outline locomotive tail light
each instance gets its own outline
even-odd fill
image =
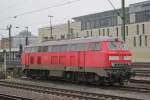
[[[119,60],[119,56],[109,56],[109,60]]]
[[[131,56],[124,56],[124,60],[131,60]]]

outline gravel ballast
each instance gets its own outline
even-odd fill
[[[120,90],[104,89],[94,86],[96,87],[91,87],[84,85],[86,86],[82,85],[78,85],[70,83],[64,82],[65,83],[61,82],[60,83],[58,82],[53,82],[49,81],[49,83],[47,82],[32,81],[15,79],[10,79],[6,81],[20,82],[18,83],[22,83],[21,82],[25,84],[29,84],[42,86],[49,87],[54,87],[58,88],[67,89],[79,91],[88,92],[97,93],[111,95],[126,97],[128,97],[140,99],[145,100],[149,100],[150,96],[150,93],[141,93],[137,92],[125,91]],[[59,97],[55,96],[49,95],[50,94],[42,94],[33,92],[31,92],[31,93],[35,93],[31,95],[32,98],[32,96],[36,99],[37,97],[33,95],[37,95],[43,97],[43,95],[44,95],[45,98],[48,96],[54,98],[54,99],[39,99],[37,100],[55,100],[55,99],[55,97],[57,98],[56,100],[61,100],[64,98],[57,96]],[[20,95],[30,96],[30,93],[18,92],[20,93]],[[0,88],[0,91],[1,92],[4,92],[2,91],[1,90]],[[22,91],[26,91],[24,90],[19,90]],[[10,92],[12,92],[13,93],[11,89]],[[66,100],[68,99],[63,99]],[[39,96],[38,98],[40,98]]]

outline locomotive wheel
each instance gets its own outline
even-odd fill
[[[123,86],[125,84],[122,82],[120,82],[119,85]]]
[[[123,80],[120,79],[119,81],[119,85],[122,85],[123,87],[124,83]]]

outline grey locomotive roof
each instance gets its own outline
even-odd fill
[[[32,44],[25,47],[29,47],[42,46],[54,45],[57,45],[70,44],[85,43],[89,42],[93,42],[108,41],[116,41],[114,40],[118,38],[110,37],[108,37],[104,36],[106,37],[102,36],[96,36],[98,37],[94,37],[82,38],[78,38],[74,39],[64,40],[50,41],[43,42],[35,44]]]

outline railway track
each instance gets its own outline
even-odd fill
[[[94,84],[79,84],[77,82],[76,85],[80,85],[81,87],[81,85],[91,87],[91,88],[94,87],[95,89],[95,87],[100,89],[111,90],[115,90],[113,89],[118,90],[127,91],[134,92],[149,93],[150,93],[150,87],[142,87],[128,86],[127,85],[123,86],[113,85],[115,86],[108,86],[106,85],[98,86]],[[41,81],[37,80],[31,80],[25,79],[26,80],[24,81],[38,82],[42,82],[46,83],[50,81],[45,81],[39,80]],[[62,84],[60,83],[64,84],[66,82],[62,81],[56,81],[56,83],[54,82],[56,84]],[[136,81],[138,82],[134,82],[134,80],[131,80],[132,82],[137,83],[144,83],[145,85],[145,81],[140,82]],[[72,83],[71,82],[70,84],[67,85],[73,84]],[[146,83],[146,84],[150,84],[150,83]],[[20,80],[24,80],[24,79],[22,79]],[[150,82],[149,80],[148,82]],[[16,84],[18,84],[17,82]],[[74,84],[75,84],[74,82],[73,85]]]
[[[138,63],[133,63],[132,66],[134,68],[150,68],[150,63],[146,63],[142,62],[144,63],[140,62]]]
[[[130,79],[130,82],[135,83],[140,83],[149,84],[150,86],[150,80],[140,80],[134,79]]]
[[[150,74],[140,73],[136,73],[136,76],[143,77],[149,77],[150,79]]]
[[[126,91],[137,92],[146,93],[150,93],[150,88],[141,87],[127,86],[119,87],[121,86],[116,86],[116,88],[113,87],[114,89],[118,88],[116,89]]]
[[[131,79],[130,82],[135,83],[139,83],[150,84],[150,63],[138,62],[140,63],[134,63],[133,62],[132,67],[136,74],[135,78]]]
[[[98,88],[103,89],[107,90],[105,89],[111,90],[109,89],[115,90],[113,89],[118,90],[129,91],[134,92],[149,93],[150,93],[150,86],[149,88],[147,87],[140,87],[126,86],[116,86],[118,85],[114,86],[116,85],[112,86],[105,86],[107,85],[98,86],[94,84],[82,84],[74,83],[72,84],[80,85],[81,87],[81,85],[85,86],[85,85],[89,87],[95,87]],[[130,82],[135,83],[143,83],[147,85],[148,84],[149,86],[150,82],[150,81],[142,80],[138,80],[140,81],[132,79]],[[20,80],[23,80],[35,82],[42,82],[46,83],[50,81],[35,80],[23,79]],[[56,84],[60,84],[60,83],[64,84],[66,82],[62,81],[57,81],[59,80],[55,81],[52,81]]]
[[[28,98],[23,97],[15,96],[3,94],[0,93],[0,100],[33,100]]]
[[[92,93],[79,91],[71,90],[56,88],[48,87],[38,86],[26,84],[16,83],[12,82],[0,81],[0,85],[2,86],[14,88],[27,90],[36,92],[41,93],[50,94],[54,95],[65,96],[75,98],[89,100],[108,100],[106,99],[115,100],[141,100],[139,99],[138,99],[126,97],[117,96],[111,95],[102,94]]]

